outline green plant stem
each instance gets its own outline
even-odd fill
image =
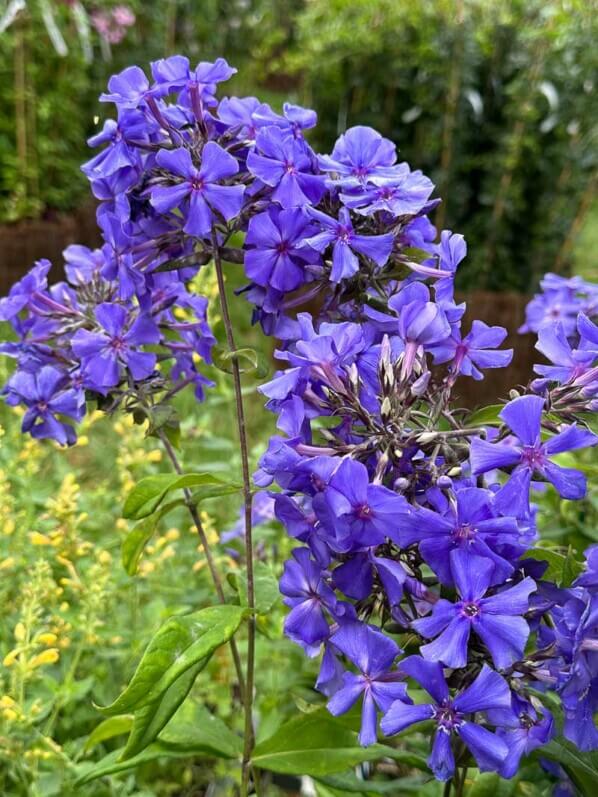
[[[225,604],[226,600],[220,575],[213,557],[205,531],[191,493],[186,487],[184,491],[185,503],[194,524],[202,546],[213,583],[220,603]],[[245,704],[246,687],[240,655],[235,640],[231,637],[229,644],[239,686],[241,701]],[[158,436],[177,474],[183,474],[183,470],[175,450],[163,431],[159,429]]]
[[[465,784],[468,769],[467,766],[463,767],[461,772],[461,776],[458,782],[457,791],[457,797],[463,797]]]
[[[452,778],[445,782],[443,793],[443,797],[450,797],[451,790],[453,782]]]
[[[255,608],[253,561],[252,522],[252,498],[245,416],[239,364],[237,358],[233,357],[231,361],[236,408],[236,416],[240,447],[243,483],[245,528],[245,545],[247,580],[247,605],[251,611]],[[246,672],[244,749],[243,753],[241,795],[245,797],[248,793],[251,755],[254,741],[252,714],[255,660],[255,615],[253,611],[248,622],[248,642]],[[227,301],[221,255],[216,234],[212,229],[212,247],[218,285],[220,301],[228,348],[233,353],[237,350]]]

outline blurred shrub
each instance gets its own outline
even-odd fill
[[[42,216],[52,211],[76,208],[90,192],[79,167],[90,155],[85,140],[98,129],[104,109],[97,101],[110,75],[135,62],[145,67],[150,61],[180,51],[196,61],[213,59],[223,53],[238,67],[251,58],[251,74],[256,78],[265,72],[272,54],[285,49],[293,4],[290,0],[203,0],[202,4],[189,0],[111,0],[96,2],[71,0],[28,0],[13,19],[9,13],[11,5],[0,4],[0,209],[0,222]],[[120,27],[113,21],[120,8],[130,20]],[[236,91],[251,90],[237,83]]]
[[[318,146],[330,147],[341,127],[369,123],[400,144],[400,157],[416,165],[434,179],[445,202],[436,212],[436,223],[465,232],[471,253],[463,268],[461,287],[526,290],[544,271],[564,268],[596,184],[595,42],[598,31],[598,17],[584,0],[498,0],[489,4],[486,0],[309,0],[297,15],[295,42],[280,65],[297,76],[303,89],[303,99],[319,111]]]
[[[80,2],[91,21],[89,47],[82,41],[70,1],[32,0],[3,34],[0,58],[0,221],[40,215],[52,209],[71,210],[88,194],[79,166],[89,153],[84,139],[97,129],[104,108],[96,101],[110,74],[132,63],[143,63],[179,51],[198,61],[224,55],[245,74],[230,89],[251,94],[258,83],[262,94],[277,104],[278,90],[316,108],[321,122],[314,132],[317,146],[331,148],[339,129],[352,124],[371,124],[399,143],[400,155],[432,176],[445,200],[436,213],[437,225],[465,231],[471,253],[460,274],[460,287],[526,290],[546,271],[568,271],[575,239],[589,210],[598,175],[594,45],[598,32],[598,16],[585,0],[362,0],[188,0],[130,0],[126,4],[137,19],[112,46],[92,26],[93,14],[109,15],[122,1]],[[49,6],[69,51],[58,55],[43,10]]]

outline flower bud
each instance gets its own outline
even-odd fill
[[[431,371],[425,371],[421,376],[417,378],[411,386],[410,391],[413,396],[417,397],[421,397],[426,391],[428,387],[430,381],[431,375]]]

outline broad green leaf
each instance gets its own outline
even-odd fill
[[[566,588],[571,586],[573,582],[583,571],[583,564],[576,559],[571,545],[569,545],[563,566],[561,582],[561,586]]]
[[[269,566],[263,562],[256,562],[254,570],[255,608],[258,614],[267,614],[271,609],[280,597],[280,593],[277,579]],[[247,578],[245,572],[235,572],[230,574],[233,585],[238,592],[241,605],[246,607],[247,603]]]
[[[484,772],[486,773],[479,772],[475,777],[472,784],[463,792],[469,797],[512,797],[516,790],[517,786],[517,779],[515,778],[508,780],[503,779],[496,773]]]
[[[384,745],[378,744],[367,747],[360,747],[356,734],[330,715],[326,710],[322,709],[296,717],[281,726],[274,735],[258,744],[253,751],[252,762],[256,767],[280,773],[319,777],[343,771],[365,761],[377,760],[384,757],[391,757],[408,765],[426,770],[427,766],[424,760],[416,755]]]
[[[220,646],[233,636],[247,612],[243,607],[223,605],[203,609],[190,614],[171,618],[163,625],[150,642],[129,684],[121,695],[109,706],[97,708],[108,716],[136,711],[159,699],[174,682],[200,661],[209,657]]]
[[[598,780],[598,753],[582,753],[571,743],[561,737],[552,741],[538,750],[537,756],[559,762],[585,797],[595,797]]]
[[[133,723],[133,716],[129,715],[122,715],[108,718],[102,721],[90,734],[85,743],[84,749],[89,750],[101,742],[106,740],[129,732]]]
[[[559,586],[568,587],[583,570],[582,564],[576,560],[570,547],[566,556],[552,549],[536,547],[529,550],[525,553],[525,558],[529,558],[548,563],[548,568],[542,578],[553,581]]]
[[[125,758],[123,749],[113,751],[96,764],[84,764],[77,767],[81,773],[76,785],[82,785],[98,778],[128,770],[161,757],[182,758],[198,755],[206,755],[221,758],[233,759],[241,757],[243,744],[241,738],[233,733],[220,719],[214,716],[202,706],[191,706],[187,703],[182,706],[166,729],[161,734],[158,740],[133,757]]]
[[[133,576],[137,571],[137,567],[142,553],[145,547],[155,532],[158,522],[169,512],[173,509],[184,504],[183,500],[178,500],[169,503],[153,514],[138,522],[128,534],[122,544],[121,551],[121,558],[123,566],[128,575]]]
[[[474,426],[499,425],[502,423],[499,414],[505,406],[498,404],[496,405],[490,405],[476,410],[467,417],[467,426],[470,427]]]
[[[217,757],[234,759],[242,755],[243,743],[242,738],[231,731],[225,723],[218,717],[210,713],[204,706],[185,701],[172,720],[160,735],[160,740],[168,744],[171,748],[197,750],[201,748]]]
[[[201,493],[199,499],[231,494],[240,490],[240,486],[225,482],[208,473],[192,473],[183,475],[171,474],[163,474],[147,477],[139,481],[127,496],[123,511],[123,516],[128,519],[142,519],[153,513],[158,507],[167,494],[173,490],[200,486],[205,488],[205,494]]]
[[[326,776],[316,779],[321,783],[340,792],[368,794],[387,794],[396,795],[420,792],[425,783],[421,777],[417,778],[408,777],[390,780],[362,780],[352,773]]]
[[[77,766],[80,774],[75,782],[75,786],[79,787],[96,779],[128,770],[161,757],[180,758],[187,758],[193,753],[189,750],[178,750],[159,742],[151,745],[138,755],[123,761],[119,760],[123,750],[117,750],[110,753],[96,764],[84,764]]]
[[[136,710],[134,714],[134,722],[122,756],[122,760],[133,757],[154,742],[185,699],[189,693],[198,674],[205,666],[209,659],[209,655],[198,662],[181,676],[156,700]]]

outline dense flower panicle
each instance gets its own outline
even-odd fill
[[[286,103],[280,114],[254,97],[218,97],[220,86],[236,72],[222,59],[193,66],[181,55],[153,62],[150,77],[137,66],[113,76],[100,100],[116,105],[116,114],[89,143],[104,148],[83,167],[96,199],[104,245],[97,251],[74,245],[65,250],[65,282],[48,285],[49,262],[40,260],[0,303],[0,320],[10,322],[17,339],[0,347],[17,365],[3,392],[8,403],[24,407],[23,431],[72,445],[88,399],[109,411],[119,407],[149,419],[152,431],[172,422],[170,398],[189,385],[199,400],[210,383],[202,370],[216,341],[207,321],[207,302],[189,283],[217,254],[234,269],[243,263],[248,282],[242,292],[253,308],[253,320],[280,343],[274,355],[284,367],[260,388],[279,428],[261,459],[254,483],[268,490],[267,505],[297,544],[279,584],[289,610],[284,632],[311,656],[323,656],[317,684],[335,715],[361,702],[361,743],[367,745],[421,721],[432,720],[435,728],[429,764],[437,779],[448,780],[459,763],[454,754],[467,746],[480,768],[513,777],[521,758],[553,737],[554,721],[537,696],[550,688],[562,698],[565,735],[583,750],[598,747],[593,715],[598,706],[598,554],[588,551],[587,570],[572,587],[558,587],[543,578],[544,564],[525,556],[537,538],[533,492],[542,480],[571,500],[585,495],[585,475],[558,462],[560,454],[597,444],[584,421],[598,407],[598,286],[549,274],[527,309],[525,330],[539,331],[538,350],[551,362],[535,366],[537,379],[489,425],[468,425],[468,413],[454,407],[453,393],[461,378],[483,379],[485,369],[508,366],[513,350],[502,348],[507,330],[476,320],[463,331],[464,304],[454,302],[455,275],[468,250],[463,235],[435,228],[430,216],[437,204],[430,179],[397,160],[396,146],[370,127],[353,127],[340,136],[329,156],[314,152],[308,141],[316,112]],[[407,693],[411,679],[421,683],[433,702],[414,705]],[[422,655],[401,658],[405,639]]]

